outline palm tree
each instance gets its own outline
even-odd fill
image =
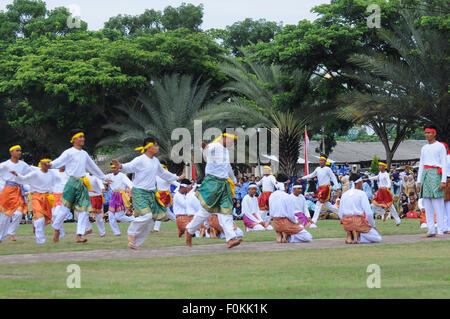
[[[136,156],[135,147],[142,146],[143,139],[149,136],[156,138],[160,147],[158,158],[167,162],[169,170],[178,172],[182,170],[185,163],[176,164],[172,161],[171,152],[172,148],[178,141],[172,141],[171,136],[174,129],[187,127],[192,129],[192,122],[196,114],[207,104],[209,91],[209,81],[200,84],[200,79],[194,80],[191,75],[165,75],[162,79],[156,79],[150,89],[150,94],[139,94],[138,100],[140,105],[134,110],[121,105],[114,107],[119,111],[114,123],[105,125],[104,128],[116,132],[113,136],[104,139],[97,145],[113,145],[121,147],[110,157],[116,157],[121,160],[128,160]]]
[[[359,91],[349,92],[341,99],[344,106],[340,112],[341,118],[350,119],[357,123],[371,126],[384,144],[389,165],[397,148],[401,141],[414,131],[418,124],[432,123],[438,127],[441,140],[450,142],[450,117],[449,78],[450,66],[448,62],[449,50],[448,38],[445,34],[429,28],[417,26],[416,22],[423,16],[437,15],[434,11],[420,10],[413,11],[403,10],[399,22],[392,27],[393,32],[382,28],[378,31],[379,35],[386,43],[397,51],[398,56],[385,56],[380,54],[368,55],[352,55],[349,60],[361,68],[351,75],[365,85]],[[389,128],[394,130],[393,135],[395,139],[393,145],[389,147]]]
[[[293,77],[297,84],[307,82],[307,76],[302,72],[298,70],[291,74],[284,73],[280,66],[273,65],[269,66],[250,61],[242,62],[236,59],[230,58],[227,63],[221,64],[220,69],[232,80],[221,89],[226,100],[216,105],[212,104],[199,113],[197,118],[209,124],[224,127],[259,127],[268,128],[277,133],[279,138],[279,158],[281,171],[291,176],[296,174],[296,165],[301,147],[299,138],[306,123],[305,117],[300,114],[301,108],[286,112],[276,110],[274,106],[275,96],[285,92],[283,85],[283,79],[287,77]]]

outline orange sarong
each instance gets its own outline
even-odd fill
[[[26,215],[28,207],[22,196],[20,186],[4,186],[4,188],[0,195],[0,212],[1,212],[7,215],[13,216],[15,211],[19,211]]]
[[[283,217],[274,217],[273,220],[274,223],[273,226],[276,232],[283,232],[287,234],[288,235],[293,235],[298,233],[303,230],[303,227],[299,224],[294,224],[289,218]]]
[[[346,231],[356,231],[362,233],[366,233],[370,231],[371,227],[365,217],[361,215],[344,215],[342,218],[341,223],[343,224],[345,232]]]
[[[40,218],[45,217],[45,225],[48,225],[52,220],[52,214],[51,212],[52,206],[48,198],[49,194],[47,193],[42,193],[34,192],[32,198],[33,220],[36,220]]]

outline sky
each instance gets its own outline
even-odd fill
[[[176,7],[180,6],[182,2],[189,3],[196,5],[203,4],[204,10],[203,23],[201,27],[204,31],[211,28],[222,28],[235,22],[244,20],[246,18],[259,19],[263,18],[269,21],[282,22],[285,24],[296,24],[303,19],[314,20],[317,16],[310,11],[313,7],[325,3],[329,3],[331,0],[199,0],[181,0],[177,1],[173,0],[128,0],[124,1],[118,0],[46,0],[47,9],[53,9],[61,6],[70,7],[75,5],[79,8],[82,20],[88,22],[88,30],[97,30],[101,29],[106,21],[111,17],[121,14],[137,15],[142,13],[147,9],[162,10],[168,6]],[[14,0],[0,0],[0,10],[6,11],[6,5],[12,3]]]

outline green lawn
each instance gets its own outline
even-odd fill
[[[81,289],[66,288],[67,273],[65,268],[72,262],[0,265],[0,298],[214,298],[240,299],[253,298],[450,298],[450,250],[448,241],[393,245],[359,246],[335,249],[315,249],[211,255],[203,255],[180,257],[161,257],[145,259],[85,261],[74,262],[81,267]],[[378,264],[381,269],[381,289],[370,289],[365,285],[368,276],[367,269],[368,264]],[[29,278],[1,278],[7,275],[30,276]]]
[[[129,225],[128,223],[120,223],[119,226],[123,235],[119,237],[113,236],[108,223],[106,226],[107,236],[104,238],[100,238],[97,231],[96,225],[93,225],[94,234],[88,235],[88,242],[84,244],[75,244],[75,239],[76,223],[65,223],[66,237],[62,239],[59,243],[53,243],[52,239],[53,229],[49,225],[45,231],[47,238],[47,242],[42,245],[36,244],[32,231],[32,225],[20,225],[16,236],[18,240],[15,243],[8,240],[0,244],[0,255],[69,251],[117,249],[123,249],[127,248],[127,238],[126,231]],[[167,222],[162,224],[161,231],[158,233],[150,234],[146,241],[142,246],[143,248],[156,247],[179,246],[185,245],[184,238],[177,238],[176,224],[172,222]],[[382,235],[426,233],[426,229],[419,229],[419,220],[403,219],[400,227],[396,227],[393,220],[389,220],[385,222],[377,220],[377,227]],[[308,229],[314,238],[345,238],[345,233],[338,220],[320,220],[318,223],[319,227],[315,229]],[[253,232],[245,233],[244,242],[274,241],[276,236],[274,231],[266,231],[264,232]],[[200,239],[193,238],[193,245],[223,243],[225,240],[204,238]],[[242,221],[238,221],[238,225],[242,230],[244,228]]]

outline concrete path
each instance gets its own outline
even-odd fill
[[[82,261],[96,260],[117,259],[150,258],[157,257],[182,256],[217,254],[244,252],[256,252],[279,251],[301,249],[334,248],[351,247],[360,247],[364,245],[346,245],[343,238],[322,238],[320,239],[314,239],[309,243],[297,243],[281,244],[274,242],[245,242],[245,240],[238,246],[231,249],[227,249],[225,243],[220,244],[195,245],[191,248],[184,246],[179,246],[152,248],[144,248],[138,252],[130,249],[110,250],[74,251],[51,253],[30,254],[8,255],[0,256],[0,264],[25,264],[43,262]],[[450,241],[450,237],[448,234],[443,238],[424,238],[422,233],[413,235],[391,235],[383,236],[383,243],[371,245],[408,243],[438,241]]]

